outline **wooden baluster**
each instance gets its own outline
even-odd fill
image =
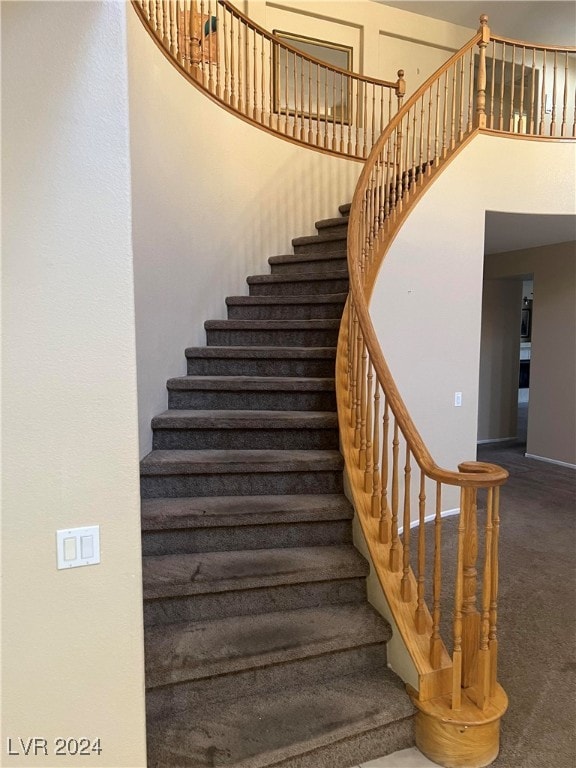
[[[524,101],[525,79],[525,57],[526,49],[524,45],[522,48],[521,75],[520,92],[519,121],[517,131],[520,134],[525,133],[526,129],[526,125],[524,115]]]
[[[272,118],[273,108],[267,97],[268,93],[266,86],[266,69],[265,65],[266,57],[267,42],[264,36],[260,34],[260,63],[261,71],[260,75],[261,83],[261,114],[260,119],[263,124],[270,127]],[[272,73],[272,69],[271,50],[268,54],[268,72]]]
[[[392,498],[391,521],[391,541],[389,567],[391,571],[396,572],[400,571],[400,545],[398,529],[399,487],[398,468],[399,436],[398,423],[394,417],[394,424],[392,448]]]
[[[461,58],[459,64],[459,85],[460,89],[458,133],[458,139],[460,143],[464,135],[464,58]]]
[[[155,0],[149,0],[147,7],[147,18],[149,22],[151,28],[153,31],[155,26],[154,22],[154,18]]]
[[[348,108],[347,101],[344,94],[348,92],[348,78],[340,74],[340,123],[339,130],[340,134],[339,147],[339,152],[344,153],[344,136],[345,114]],[[345,82],[346,84],[346,92],[345,89]]]
[[[206,62],[206,51],[205,22],[205,11],[204,0],[200,0],[200,12],[197,18],[197,28],[196,33],[198,37],[197,40],[197,61],[200,67],[201,77],[203,86],[206,86],[206,70],[205,66]]]
[[[312,118],[312,65],[310,61],[308,63],[308,143],[313,145],[313,141]]]
[[[362,110],[361,83],[357,81],[356,85],[357,89],[357,99],[355,107],[356,118],[355,121],[355,148],[354,152],[357,157],[362,157],[363,155],[361,145],[361,132]]]
[[[244,44],[244,62],[245,104],[245,114],[250,117],[253,113],[253,101],[255,98],[255,92],[251,93],[252,78],[250,74],[250,63],[251,59],[250,54],[250,28],[243,21],[241,28],[243,32]]]
[[[395,215],[402,210],[403,173],[404,141],[404,137],[403,133],[406,129],[404,123],[404,118],[399,123],[396,132],[396,139],[397,143],[396,148],[396,176],[395,180],[396,196],[396,204],[394,208],[394,213]],[[405,118],[409,125],[409,110]]]
[[[214,70],[214,66],[215,62],[213,56],[213,52],[215,45],[216,35],[218,34],[217,21],[214,31],[212,17],[211,0],[208,0],[207,14],[208,32],[208,36],[206,33],[206,28],[204,23],[203,30],[204,36],[203,45],[207,50],[208,82],[208,88],[211,93],[215,93]]]
[[[563,138],[566,134],[567,120],[568,94],[568,78],[569,74],[568,61],[568,53],[566,50],[565,55],[564,87],[563,98],[563,107],[562,114],[561,135]]]
[[[464,511],[465,507],[464,498],[465,489],[461,489],[461,497],[457,545],[457,560],[454,605],[453,638],[453,669],[452,692],[452,709],[458,711],[461,707],[462,657],[462,611],[463,589],[463,560],[464,554],[465,516]]]
[[[552,104],[551,124],[550,129],[550,136],[556,136],[556,120],[557,98],[557,51],[554,51],[553,68],[553,81]]]
[[[354,311],[353,326],[353,335],[351,341],[351,367],[352,365],[351,376],[352,383],[351,392],[350,427],[356,430],[357,399],[358,399],[358,384],[357,373],[358,369],[356,360],[358,347],[358,329],[359,325],[357,313]],[[356,436],[354,440],[354,446],[356,443]]]
[[[455,63],[452,68],[453,69],[452,82],[451,114],[450,141],[450,149],[454,149],[456,145],[456,118],[457,78],[457,64]]]
[[[418,102],[414,105],[412,133],[412,141],[411,156],[406,164],[407,174],[408,194],[412,193],[416,182],[417,160],[417,144],[420,146],[420,155],[422,151],[423,125],[424,125],[423,116],[424,112],[423,107],[423,96],[419,101],[421,109],[418,108]],[[419,143],[417,138],[418,128],[420,131]],[[420,123],[417,122],[420,115]]]
[[[496,57],[496,41],[493,41],[492,49],[491,66],[490,100],[489,117],[489,128],[494,128],[494,108],[495,86]]]
[[[400,123],[391,134],[390,140],[391,144],[391,151],[390,186],[389,196],[390,202],[390,216],[395,219],[396,213],[397,191],[397,180],[398,182],[397,169],[398,141],[398,134],[400,130]]]
[[[289,57],[292,56],[291,52],[284,48],[285,61],[284,66],[285,73],[284,94],[284,131],[286,135],[288,135],[289,127]]]
[[[366,415],[365,433],[366,437],[365,454],[364,487],[365,493],[372,493],[373,455],[373,387],[374,379],[372,363],[369,359],[366,366],[368,366],[367,381],[366,406],[365,405]]]
[[[493,526],[492,522],[493,512],[493,488],[488,489],[486,517],[485,545],[482,596],[482,612],[480,628],[480,638],[478,656],[478,674],[476,703],[483,711],[487,708],[490,697],[490,659],[489,642],[490,604],[492,579],[491,575],[492,567],[492,536]]]
[[[237,105],[238,111],[242,114],[246,114],[247,110],[247,104],[245,107],[245,95],[243,77],[243,71],[245,67],[245,62],[243,61],[242,30],[242,22],[238,17],[237,22],[237,96],[238,94]]]
[[[442,525],[441,510],[442,506],[441,495],[441,483],[437,481],[436,488],[436,501],[434,535],[433,590],[432,631],[430,642],[430,660],[431,666],[435,669],[441,668],[442,644],[440,633],[441,610],[442,566],[441,543]]]
[[[380,386],[377,378],[376,380],[374,399],[373,440],[373,466],[372,481],[371,516],[380,520],[381,513],[380,504],[381,499],[380,478]]]
[[[169,27],[168,12],[169,12],[167,0],[162,0],[162,43],[165,48],[169,50],[170,48]]]
[[[528,134],[534,134],[535,124],[535,110],[536,106],[535,101],[535,92],[536,70],[536,49],[532,48],[532,62],[531,81],[530,104],[530,117],[528,127]]]
[[[469,71],[468,76],[469,82],[468,105],[467,133],[471,133],[473,126],[473,116],[474,94],[474,59],[473,50],[471,49],[469,53]],[[485,90],[485,84],[484,86],[484,92]]]
[[[365,158],[368,156],[370,148],[368,144],[368,119],[367,108],[368,102],[367,83],[362,81],[361,82],[361,86],[359,85],[362,89],[364,93],[364,97],[362,101],[363,111],[363,124],[364,128],[363,135],[363,157]]]
[[[502,131],[504,127],[504,96],[505,74],[505,53],[506,45],[504,42],[502,45],[501,78],[500,79],[500,98],[499,121],[499,130]]]
[[[426,149],[426,153],[423,155],[422,140],[421,141],[420,155],[421,169],[421,182],[423,182],[425,174],[429,175],[431,168],[433,151],[432,146],[431,131],[432,133],[433,97],[433,88],[429,88],[428,113],[427,130]]]
[[[257,39],[258,39],[256,30],[253,30],[253,87],[252,85],[253,93],[253,103],[252,116],[254,120],[261,122],[262,107],[261,106],[263,98],[263,89],[259,95],[258,92],[258,58],[259,60],[258,52]]]
[[[406,90],[405,75],[404,70],[400,69],[397,72],[397,80],[395,86],[397,101],[397,112],[401,109]]]
[[[406,458],[404,470],[404,494],[403,517],[403,573],[401,581],[401,597],[404,602],[408,602],[412,599],[410,579],[410,560],[411,508],[411,456],[408,444],[406,444]]]
[[[509,127],[508,129],[510,133],[515,133],[514,114],[515,90],[515,77],[516,55],[516,45],[513,45],[512,52],[511,74],[510,91],[511,89],[510,98],[510,108]]]
[[[364,345],[362,332],[359,326],[357,338],[356,369],[357,367],[356,378],[357,383],[356,387],[357,391],[356,402],[356,417],[354,441],[355,448],[361,449],[362,399],[365,382],[362,376],[363,354]],[[358,459],[358,465],[362,468],[360,463],[361,459],[361,450]]]
[[[178,23],[179,17],[179,0],[174,0],[174,2],[170,2],[170,51],[172,55],[177,61],[180,64],[182,64],[182,57],[179,45]]]
[[[448,70],[446,70],[444,78],[444,93],[443,116],[442,139],[442,158],[445,159],[448,152],[448,137],[447,133],[448,117],[449,86],[448,81]]]
[[[234,17],[232,13],[230,16],[230,105],[235,109],[237,105],[235,75],[235,52]]]
[[[438,166],[440,159],[440,103],[441,105],[440,96],[440,82],[441,78],[438,78],[436,85],[436,107],[435,118],[434,141],[434,153],[433,162],[434,168]],[[427,170],[431,173],[431,167]]]
[[[538,134],[540,135],[544,135],[545,129],[545,120],[546,98],[546,68],[547,60],[546,51],[544,48],[543,53],[542,80],[541,93],[540,120]]]
[[[223,97],[225,103],[230,103],[230,65],[228,45],[227,14],[227,10],[224,8],[223,17],[223,35],[224,57],[224,90]]]
[[[372,83],[372,108],[371,133],[369,141],[369,147],[371,148],[374,144],[376,140],[376,96],[375,85],[376,84]]]
[[[182,45],[182,56],[184,69],[188,72],[190,69],[191,59],[190,61],[191,45],[190,33],[191,29],[190,15],[191,11],[187,6],[188,5],[187,0],[183,0],[182,21],[181,34],[180,38]]]
[[[156,0],[155,7],[155,31],[157,36],[162,40],[162,7],[161,0]]]
[[[463,494],[464,509],[460,511],[464,521],[465,528],[464,541],[463,566],[462,634],[462,684],[465,689],[475,683],[475,672],[477,668],[480,626],[480,614],[476,607],[478,538],[477,531],[477,489],[465,488]]]
[[[322,136],[320,102],[320,65],[316,64],[316,82],[315,86],[316,94],[316,128],[317,126],[316,142],[317,146],[321,146],[323,141]]]
[[[382,455],[381,478],[380,484],[381,488],[380,514],[379,533],[379,540],[386,545],[390,540],[390,536],[388,516],[388,478],[389,456],[388,442],[389,438],[389,408],[387,399],[385,396],[382,429]]]
[[[497,660],[498,654],[497,621],[498,581],[499,561],[498,563],[499,529],[500,524],[499,509],[499,495],[500,489],[496,486],[493,493],[493,499],[492,516],[493,526],[491,554],[491,560],[492,564],[491,573],[490,627],[489,632],[490,668],[490,695],[494,696],[496,692],[497,678]]]
[[[293,138],[297,138],[298,132],[298,82],[297,65],[298,55],[293,53],[292,58],[292,76],[294,100],[293,120],[292,127],[292,134]]]
[[[336,92],[337,88],[336,84],[336,80],[337,76],[336,72],[332,71],[331,73],[332,79],[332,113],[331,117],[332,119],[332,141],[331,146],[332,150],[336,150],[337,146],[336,133],[336,124],[337,118],[336,105],[337,107]]]
[[[304,141],[304,70],[304,61],[302,57],[298,55],[297,59],[298,65],[295,74],[298,80],[298,69],[299,71],[299,90],[297,103],[299,103],[299,122],[297,134],[298,138],[302,141]]]
[[[426,533],[425,526],[426,497],[425,488],[425,475],[421,469],[420,476],[419,501],[419,519],[418,542],[418,563],[417,586],[417,606],[415,616],[415,621],[416,631],[420,634],[424,634],[426,630],[425,589],[425,576],[426,558],[425,537]]]
[[[402,208],[403,208],[409,188],[410,173],[411,173],[413,166],[411,159],[411,154],[410,150],[411,146],[410,136],[411,124],[410,110],[409,110],[406,117],[406,129],[403,144],[403,171],[401,177],[401,192]],[[414,107],[412,114],[416,113],[416,107]]]
[[[198,42],[196,26],[197,13],[195,0],[191,0],[190,7],[188,19],[189,19],[189,51],[190,73],[194,78],[198,79]]]

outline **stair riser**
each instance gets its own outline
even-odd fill
[[[301,392],[281,391],[211,391],[198,391],[171,390],[168,397],[169,408],[180,409],[231,409],[254,410],[292,410],[307,411],[311,410],[328,411],[335,411],[336,407],[335,395],[334,391]]]
[[[295,449],[330,450],[339,448],[338,429],[289,429],[285,428],[275,429],[191,429],[155,429],[153,437],[153,449],[227,450],[244,449],[248,447],[252,449],[288,450]]]
[[[191,554],[201,552],[244,550],[346,544],[351,543],[351,525],[349,520],[344,521],[325,521],[312,523],[286,524],[277,523],[268,525],[252,526],[238,526],[234,528],[202,528],[144,532],[142,538],[142,555]]]
[[[206,331],[207,342],[208,346],[276,346],[335,347],[338,339],[338,329],[326,330],[304,329],[300,330],[279,328],[272,330],[228,330],[212,329]]]
[[[261,283],[251,283],[249,286],[249,295],[254,296],[258,295],[275,296],[314,295],[323,295],[337,293],[348,293],[349,282],[347,278],[341,278],[328,281],[324,280],[314,280],[274,283],[265,282]]]
[[[187,375],[218,376],[226,375],[233,376],[284,376],[309,378],[334,378],[335,364],[334,359],[309,359],[305,360],[267,359],[246,358],[242,359],[202,358],[188,358]]]
[[[319,493],[343,493],[342,471],[326,471],[317,472],[280,472],[233,474],[179,475],[148,475],[141,478],[141,498],[157,498],[166,497],[246,495]]]
[[[340,236],[344,238],[347,236],[348,228],[348,222],[340,224],[334,224],[330,226],[318,226],[316,227],[319,235],[336,235]]]
[[[336,270],[343,270],[347,268],[347,262],[345,252],[340,257],[336,257],[329,260],[311,260],[304,262],[282,263],[271,263],[271,274],[300,274],[304,273],[328,275],[332,274]]]
[[[290,305],[268,304],[263,306],[233,305],[228,305],[228,319],[233,320],[291,320],[340,319],[344,308],[344,302],[340,303],[333,303]]]
[[[347,242],[345,238],[341,239],[321,241],[303,244],[294,244],[293,249],[295,254],[321,254],[346,255],[347,249]]]
[[[148,717],[168,717],[189,708],[193,712],[193,707],[198,704],[233,698],[239,701],[246,696],[252,696],[271,689],[283,689],[296,686],[301,679],[309,682],[331,679],[381,665],[384,671],[386,660],[386,649],[383,643],[359,647],[292,662],[255,669],[150,689],[147,690],[146,700]]]
[[[321,605],[338,605],[348,603],[364,602],[366,598],[365,576],[357,578],[283,585],[180,597],[150,599],[144,600],[144,626],[164,625],[176,622],[224,619],[233,616],[260,614],[271,612],[315,607]]]

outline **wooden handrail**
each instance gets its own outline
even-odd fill
[[[500,488],[509,474],[497,465],[474,461],[461,462],[455,471],[438,466],[413,422],[391,374],[371,320],[369,305],[374,285],[389,248],[415,202],[452,159],[479,131],[543,138],[568,138],[574,105],[567,88],[574,50],[499,40],[490,34],[487,17],[482,15],[479,32],[455,54],[404,103],[374,145],[359,178],[350,211],[348,243],[350,290],[339,337],[337,359],[337,395],[342,447],[350,489],[366,544],[392,615],[414,665],[417,681],[408,688],[418,710],[416,732],[419,748],[437,763],[462,766],[490,764],[498,752],[498,723],[507,706],[507,696],[497,682],[497,591]],[[447,583],[441,552],[444,487],[460,488],[458,531],[454,579]],[[449,590],[454,594],[451,656],[441,635],[442,594]],[[426,519],[434,519],[433,563],[430,587],[432,598],[430,609],[426,602]],[[541,76],[537,74],[537,50],[543,51]],[[535,119],[536,104],[540,109],[540,121]]]
[[[359,161],[366,158],[374,142],[402,103],[405,92],[404,71],[399,69],[395,81],[377,79],[328,64],[304,52],[255,23],[226,0],[132,0],[132,4],[145,27],[168,60],[189,81],[226,109],[248,122],[285,139],[319,151]]]

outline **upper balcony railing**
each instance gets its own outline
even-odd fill
[[[325,152],[358,160],[365,159],[374,143],[402,103],[405,87],[402,69],[394,82],[367,77],[320,61],[260,27],[225,0],[132,0],[140,18],[162,51],[180,72],[217,102],[246,120],[287,139]]]

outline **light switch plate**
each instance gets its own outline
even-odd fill
[[[99,525],[70,529],[56,530],[57,550],[57,569],[65,569],[96,564],[100,562],[100,534]]]

